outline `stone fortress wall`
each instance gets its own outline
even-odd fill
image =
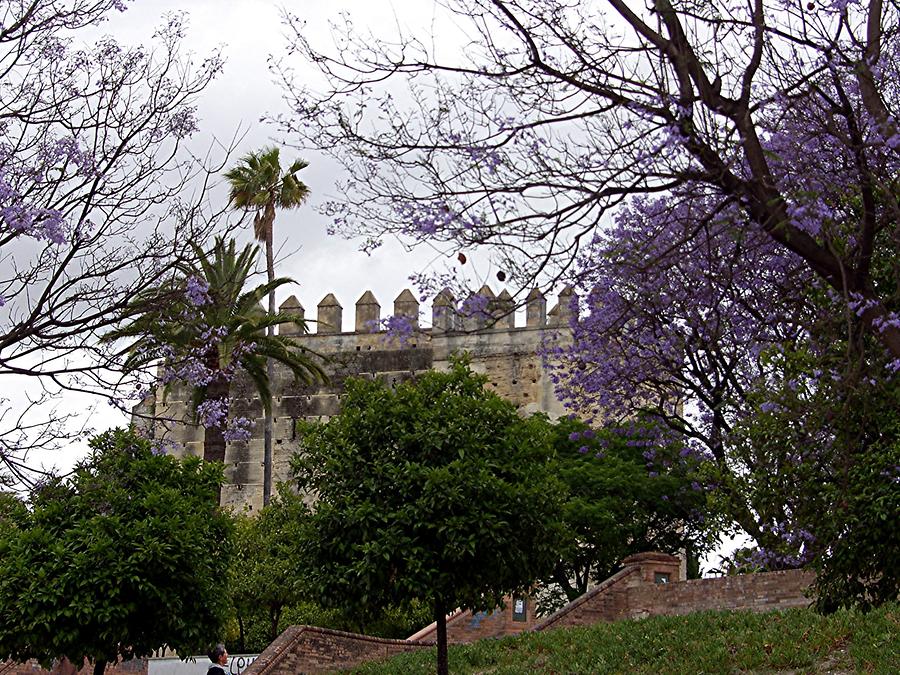
[[[310,386],[295,382],[290,371],[277,367],[273,388],[274,435],[273,440],[273,474],[275,483],[290,479],[289,459],[301,446],[295,430],[298,419],[323,421],[338,413],[345,379],[350,376],[381,378],[394,384],[431,369],[445,370],[453,353],[469,352],[473,370],[488,375],[488,387],[516,405],[525,414],[541,411],[556,419],[564,412],[537,350],[546,338],[561,339],[568,325],[573,290],[567,288],[560,292],[557,305],[548,313],[546,299],[538,289],[531,292],[525,302],[525,323],[517,327],[514,302],[506,290],[496,296],[486,285],[476,294],[487,299],[486,310],[474,316],[462,317],[457,301],[448,290],[440,292],[432,303],[432,328],[419,328],[419,302],[407,288],[394,301],[393,316],[404,317],[414,330],[405,340],[380,330],[381,306],[369,290],[355,304],[355,331],[343,332],[343,308],[332,293],[318,303],[316,319],[308,325],[315,332],[303,335],[298,326],[282,325],[281,334],[294,336],[299,344],[326,357],[327,384]],[[222,503],[256,512],[262,505],[264,409],[249,382],[238,379],[232,386],[231,414],[256,420],[250,441],[227,443],[225,461],[226,483],[222,491]],[[135,412],[156,420],[151,425],[153,438],[171,441],[174,456],[202,455],[204,430],[192,423],[189,387],[175,386],[164,399],[159,392],[136,408]],[[305,310],[293,295],[282,303],[280,310],[305,318]]]

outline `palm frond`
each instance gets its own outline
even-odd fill
[[[265,365],[265,360],[257,353],[246,354],[242,359],[240,363],[242,368],[250,378],[254,385],[254,387],[259,395],[265,412],[271,412],[271,393],[270,384]]]
[[[217,238],[209,252],[195,245],[195,267],[186,266],[182,276],[156,289],[148,289],[140,301],[143,312],[104,336],[106,341],[125,340],[131,341],[119,353],[126,369],[144,368],[158,362],[182,358],[193,358],[205,349],[204,333],[210,329],[220,330],[222,334],[212,358],[218,359],[218,368],[228,367],[234,358],[250,378],[268,412],[270,404],[271,386],[265,368],[266,358],[270,357],[287,367],[298,380],[305,382],[327,381],[320,363],[321,357],[299,345],[288,336],[267,336],[266,328],[295,322],[305,333],[308,324],[294,314],[279,312],[269,314],[258,303],[275,289],[293,282],[290,278],[281,277],[247,290],[243,290],[254,268],[258,247],[250,244],[239,250],[236,241]],[[189,303],[185,295],[186,279],[191,276],[202,278],[209,286],[210,303],[195,307]],[[206,387],[198,386],[193,389],[193,410],[207,395]],[[240,344],[244,348],[249,342],[257,345],[252,352],[235,351]],[[157,302],[165,296],[170,302]]]
[[[270,217],[266,212],[270,207],[295,208],[301,205],[309,195],[309,188],[297,178],[296,173],[308,166],[307,162],[301,159],[294,160],[285,172],[282,172],[279,149],[273,146],[265,148],[258,152],[252,152],[240,159],[238,165],[229,170],[224,174],[230,185],[229,198],[234,208],[255,212],[254,219],[254,231],[257,239],[264,240],[267,227],[271,226]]]
[[[278,277],[271,281],[260,285],[242,294],[235,303],[235,307],[243,307],[257,304],[272,291],[284,285],[297,283],[289,277]]]

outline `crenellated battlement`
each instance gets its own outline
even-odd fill
[[[565,412],[538,352],[546,340],[567,340],[568,319],[572,310],[573,291],[567,287],[559,293],[557,304],[548,313],[546,296],[534,289],[524,301],[524,325],[517,325],[514,299],[505,289],[496,294],[487,285],[460,301],[446,288],[431,300],[431,327],[420,328],[421,304],[409,289],[405,289],[394,299],[392,316],[407,320],[404,332],[383,329],[381,306],[372,291],[366,290],[355,303],[354,330],[344,332],[342,304],[332,292],[326,295],[316,307],[316,319],[308,321],[309,334],[298,325],[283,324],[281,334],[293,336],[298,344],[323,357],[328,383],[310,386],[296,381],[289,370],[277,365],[272,385],[274,422],[274,474],[277,481],[290,479],[289,458],[302,447],[296,431],[298,420],[325,420],[338,413],[345,380],[349,377],[379,379],[392,384],[402,382],[428,370],[446,370],[454,354],[469,353],[473,370],[485,374],[488,388],[515,404],[524,415],[541,411],[555,418]],[[263,408],[248,377],[237,377],[231,388],[229,414],[255,420],[251,440],[228,442],[225,455],[226,484],[222,492],[222,501],[237,508],[259,509],[262,501]],[[176,443],[175,455],[202,455],[204,429],[194,424],[188,387],[174,387],[166,397],[159,395],[146,401],[141,411],[160,420],[152,425],[155,437]],[[305,309],[294,295],[282,302],[279,310],[305,321]]]
[[[516,302],[505,288],[497,296],[487,284],[461,302],[448,289],[444,289],[433,298],[431,305],[431,328],[423,330],[434,332],[474,332],[484,330],[500,331],[521,328],[539,329],[566,326],[571,315],[574,290],[567,286],[559,294],[557,303],[548,314],[546,296],[538,289],[533,289],[524,300],[525,316],[524,325],[516,326]],[[304,307],[293,294],[280,305],[280,311],[294,315],[307,322],[311,334],[332,335],[343,333],[343,308],[334,293],[329,293],[318,303],[315,320],[307,319]],[[385,332],[382,326],[381,305],[371,290],[366,290],[355,303],[355,327],[352,333],[365,334]],[[412,330],[419,330],[420,302],[409,289],[405,289],[394,299],[392,316],[405,318]],[[282,325],[280,334],[294,336],[303,334],[299,326]]]

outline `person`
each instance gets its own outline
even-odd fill
[[[228,675],[228,671],[226,669],[228,662],[228,654],[224,644],[219,643],[208,654],[209,658],[212,663],[207,672],[207,675]]]

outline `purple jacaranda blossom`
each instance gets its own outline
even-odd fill
[[[150,445],[150,450],[153,455],[168,455],[175,451],[180,447],[178,443],[168,439],[154,439]]]
[[[229,423],[227,427],[223,432],[223,438],[227,441],[234,441],[247,442],[251,437],[251,430],[253,425],[252,421],[248,418],[242,416],[232,419]]]
[[[191,275],[186,279],[185,286],[185,294],[189,302],[195,306],[201,306],[210,303],[209,292],[209,284],[203,279],[195,275]]]
[[[370,330],[377,330],[384,331],[384,341],[395,341],[402,346],[406,346],[413,338],[417,331],[416,323],[409,317],[401,315],[392,315],[378,321],[373,321],[367,328]]]

